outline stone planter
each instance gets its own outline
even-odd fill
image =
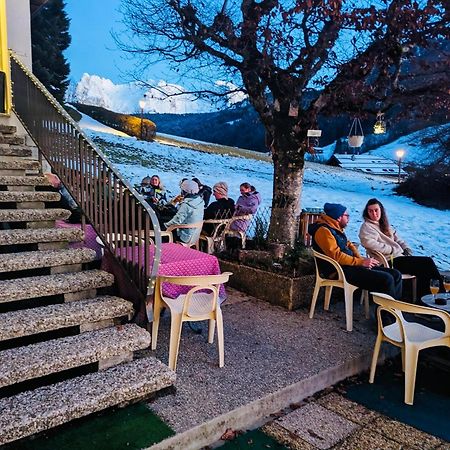
[[[229,280],[228,285],[257,298],[268,302],[274,305],[283,306],[289,310],[293,310],[303,306],[309,306],[312,298],[315,280],[315,275],[306,275],[293,278],[268,271],[225,260],[219,259],[222,272],[229,271],[233,273]]]

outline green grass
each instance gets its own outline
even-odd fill
[[[76,420],[49,431],[40,434],[33,438],[26,438],[2,447],[2,450],[102,450],[143,449],[176,433],[169,427],[144,404],[140,403],[124,408],[115,409]]]

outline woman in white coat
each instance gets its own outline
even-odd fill
[[[363,212],[363,216],[364,222],[361,227],[359,233],[360,242],[366,249],[369,253],[374,250],[383,254],[392,266],[394,268],[405,274],[415,275],[417,279],[417,294],[419,298],[430,293],[429,287],[431,279],[437,279],[440,283],[440,291],[444,292],[442,276],[440,274],[432,258],[421,256],[413,256],[411,248],[408,245],[398,234],[394,228],[390,226],[385,208],[379,200],[373,198],[368,201]]]

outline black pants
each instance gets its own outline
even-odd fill
[[[381,267],[377,267],[370,269],[360,266],[342,266],[343,271],[348,282],[362,289],[365,289],[369,291],[384,293],[389,295],[396,299],[401,299],[402,289],[402,275],[398,270]]]
[[[437,279],[440,283],[440,292],[444,292],[443,281],[441,276],[432,258],[431,257],[415,256],[400,256],[393,259],[393,267],[398,270],[403,274],[408,274],[415,275],[417,279],[417,295],[419,299],[423,296],[430,293],[430,289],[429,288],[431,279]]]

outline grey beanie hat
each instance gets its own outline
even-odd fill
[[[189,180],[184,180],[181,184],[180,186],[182,190],[188,194],[198,194],[199,190],[199,186],[198,185],[195,181]]]

